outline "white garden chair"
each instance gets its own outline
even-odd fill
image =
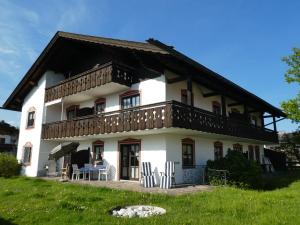
[[[103,168],[99,169],[98,178],[98,180],[101,180],[101,176],[104,175],[105,176],[105,180],[108,181],[108,178],[110,170],[110,166],[108,163],[105,168]]]

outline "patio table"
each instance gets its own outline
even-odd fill
[[[85,167],[80,168],[79,170],[82,172],[83,172],[83,179],[85,179],[87,172],[89,175],[89,180],[90,182],[90,177],[92,173],[96,172],[100,173],[101,170],[105,170],[106,168],[106,167],[102,165],[98,165],[96,166],[87,168]]]

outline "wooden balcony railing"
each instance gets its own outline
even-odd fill
[[[198,108],[193,107],[174,101],[160,103],[106,113],[57,122],[45,124],[43,125],[42,134],[43,139],[63,138],[81,136],[113,133],[151,129],[166,128],[174,127],[175,128],[182,128],[196,130],[211,133],[221,134],[258,140],[277,143],[278,142],[277,133],[270,130],[254,127],[249,124],[240,123],[239,121],[235,121]]]
[[[125,66],[124,66],[111,62],[108,63],[84,72],[63,81],[56,85],[46,88],[45,98],[45,102],[47,102],[74,94],[82,92],[108,83],[113,82],[124,85],[129,86],[134,82],[133,70]]]

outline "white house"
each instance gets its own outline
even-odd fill
[[[263,155],[263,144],[277,143],[276,118],[286,116],[282,111],[242,88],[170,47],[154,39],[149,39],[145,43],[88,36],[62,32],[57,32],[53,38],[4,104],[5,109],[22,111],[17,159],[24,162],[23,173],[28,176],[38,176],[44,173],[44,167],[48,162],[49,152],[59,144],[67,142],[80,142],[76,151],[88,150],[88,156],[85,160],[94,163],[104,162],[111,165],[111,180],[140,180],[141,162],[150,162],[157,176],[163,170],[165,161],[176,161],[176,183],[188,182],[192,173],[205,164],[207,160],[224,156],[229,148],[243,151],[251,159],[260,161]],[[264,123],[266,116],[274,119],[274,130],[266,129]],[[68,163],[77,161],[71,157],[64,157]]]

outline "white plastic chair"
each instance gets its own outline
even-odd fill
[[[105,176],[105,180],[108,181],[108,177],[110,169],[110,165],[108,164],[105,169],[99,169],[98,180],[101,180],[101,175],[104,175]]]
[[[84,174],[83,172],[84,179],[86,179],[86,175],[88,172],[89,176],[89,180],[90,182],[91,170],[90,170],[93,166],[93,165],[89,163],[85,163],[87,164],[84,164]]]
[[[73,169],[72,173],[72,177],[71,175],[72,179],[73,181],[74,179],[74,175],[75,177],[75,179],[78,180],[80,179],[80,174],[84,173],[80,171],[77,164],[72,164],[72,171]]]

